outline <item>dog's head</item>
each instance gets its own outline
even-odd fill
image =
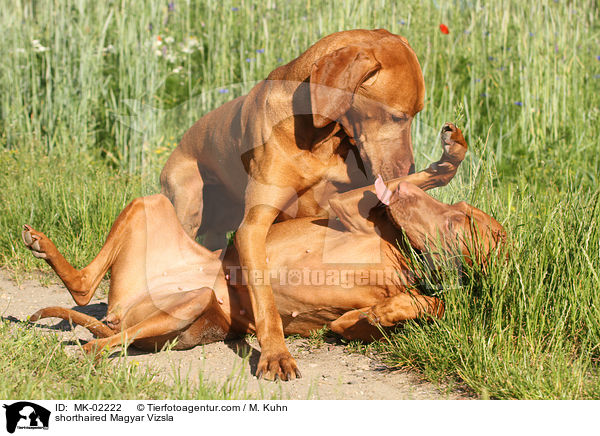
[[[491,253],[495,252],[499,245],[505,242],[507,237],[504,227],[492,217],[479,209],[463,201],[452,205],[445,204],[431,197],[415,185],[408,183],[400,183],[394,193],[388,190],[382,180],[378,178],[375,185],[378,198],[388,207],[388,214],[394,224],[403,230],[413,248],[429,254],[435,258],[442,252],[462,254],[468,263],[476,262],[485,266],[490,257]]]
[[[374,38],[357,41],[354,46],[349,39],[349,45],[330,52],[319,59],[313,65],[310,77],[311,108],[315,127],[323,127],[333,122],[338,122],[357,146],[371,182],[378,173],[386,180],[406,175],[415,171],[411,135],[411,122],[415,115],[423,108],[425,91],[424,80],[417,57],[405,38],[395,35],[383,30],[372,31]]]

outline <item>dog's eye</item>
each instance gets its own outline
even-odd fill
[[[392,114],[392,119],[395,123],[396,122],[406,121],[407,118],[405,114],[398,115],[394,114]]]

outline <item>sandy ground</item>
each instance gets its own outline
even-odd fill
[[[387,368],[373,356],[349,352],[343,345],[326,343],[317,346],[305,339],[288,339],[287,343],[303,374],[301,379],[288,382],[273,382],[258,380],[252,376],[260,355],[257,341],[241,339],[236,341],[214,343],[185,351],[168,351],[157,353],[142,353],[130,347],[128,359],[156,368],[163,372],[167,381],[177,372],[188,379],[190,383],[196,383],[201,376],[222,386],[233,374],[241,381],[244,391],[266,398],[274,397],[288,399],[470,399],[464,393],[453,391],[421,381],[416,373],[393,371]],[[62,284],[50,281],[48,276],[16,282],[12,280],[6,272],[0,270],[0,310],[2,318],[14,321],[24,319],[42,307],[53,306],[74,307],[74,302]],[[67,342],[78,339],[83,343],[92,339],[91,333],[81,327],[72,328],[66,321],[53,319],[40,321],[37,325],[44,332],[59,334]],[[99,318],[105,315],[107,300],[95,297],[88,306],[76,309]],[[77,345],[64,345],[74,353],[80,352]],[[96,294],[102,296],[103,292],[99,290]]]

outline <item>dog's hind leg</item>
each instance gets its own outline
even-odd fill
[[[149,351],[159,350],[166,343],[174,339],[178,339],[177,349],[190,348],[199,344],[224,339],[229,329],[230,325],[219,306],[217,299],[212,289],[206,288],[168,295],[160,301],[149,299],[132,308],[123,319],[123,325],[131,325],[120,332],[107,337],[90,342],[83,347],[87,353],[97,353],[106,348],[111,348],[131,342],[138,348]],[[215,336],[217,329],[219,334]]]
[[[62,319],[74,324],[79,325],[87,329],[95,335],[96,337],[103,338],[114,335],[114,331],[100,321],[93,317],[73,310],[54,306],[41,309],[34,313],[29,319],[30,322],[34,322],[40,319],[53,317]]]
[[[437,298],[404,292],[388,298],[373,306],[349,311],[334,321],[330,323],[329,328],[336,333],[350,340],[358,339],[367,341],[379,339],[383,336],[382,329],[392,327],[403,321],[414,319],[428,315],[432,317],[441,318],[444,312],[444,303]]]
[[[85,268],[81,270],[77,270],[67,261],[54,244],[44,233],[37,231],[28,225],[23,225],[22,238],[25,244],[32,252],[35,257],[44,259],[53,269],[65,285],[78,305],[84,305],[88,304],[101,280],[110,267],[111,263],[110,255],[114,250],[115,241],[109,237],[103,248],[96,258]]]
[[[44,233],[37,231],[28,225],[23,225],[22,238],[26,246],[32,251],[34,256],[45,260],[53,269],[63,282],[78,305],[84,305],[88,304],[103,277],[116,260],[122,247],[129,237],[128,229],[134,220],[135,216],[144,210],[143,200],[136,199],[123,210],[113,225],[105,243],[99,253],[89,265],[80,270],[75,269],[64,257],[53,243]]]
[[[115,221],[103,246],[100,251],[91,263],[81,270],[75,269],[63,256],[51,240],[46,235],[25,224],[22,234],[22,238],[26,246],[32,251],[34,256],[45,260],[53,269],[63,282],[78,305],[84,305],[88,304],[103,277],[112,266],[113,280],[116,275],[126,275],[131,276],[129,282],[136,283],[145,278],[136,276],[138,270],[142,270],[145,266],[145,260],[139,253],[145,254],[146,250],[147,240],[154,241],[158,237],[148,238],[147,232],[155,229],[149,229],[150,224],[155,227],[168,226],[168,221],[161,221],[170,207],[165,197],[158,195],[135,199],[122,211]],[[117,265],[113,266],[118,260],[122,261]],[[138,230],[144,228],[144,233]],[[136,247],[142,247],[136,251]]]
[[[160,175],[161,193],[167,197],[173,205],[177,216],[187,235],[194,241],[197,236],[198,231],[202,223],[203,211],[203,194],[204,182],[198,166],[198,162],[194,157],[188,156],[179,149],[175,149],[168,160]]]

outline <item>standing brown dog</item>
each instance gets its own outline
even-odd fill
[[[355,30],[332,34],[322,39],[293,61],[276,69],[246,95],[229,102],[206,115],[193,125],[170,157],[161,174],[162,193],[170,199],[186,233],[193,238],[199,233],[206,234],[204,245],[215,249],[228,230],[238,229],[235,240],[241,264],[251,273],[267,270],[265,243],[269,229],[277,218],[324,215],[328,212],[327,200],[333,192],[368,185],[380,173],[386,181],[413,173],[414,163],[411,136],[411,120],[423,107],[425,89],[422,73],[416,56],[406,39],[383,30]],[[249,282],[250,295],[261,353],[256,375],[271,379],[277,377],[286,380],[300,375],[296,364],[285,345],[281,319],[276,308],[271,285],[266,282]]]

